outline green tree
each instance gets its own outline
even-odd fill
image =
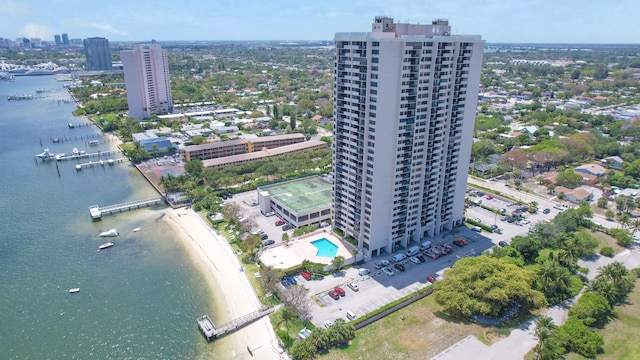
[[[534,261],[538,256],[539,251],[541,248],[539,241],[535,238],[530,236],[523,237],[521,236],[517,236],[512,239],[511,246],[514,248],[523,256],[526,263],[530,263]]]
[[[451,269],[447,271],[444,279],[436,283],[434,295],[437,302],[443,306],[445,312],[455,316],[465,318],[475,314],[491,317],[499,317],[508,310],[510,301],[517,301],[525,308],[537,308],[545,305],[546,301],[542,293],[532,288],[535,277],[535,273],[517,266],[503,258],[495,258],[484,255],[477,257],[460,259]]]
[[[545,315],[542,315],[534,320],[535,327],[534,335],[538,342],[534,349],[536,354],[536,359],[540,359],[542,354],[546,348],[552,333],[555,330],[556,326],[551,318]]]
[[[203,169],[204,168],[202,160],[197,159],[193,159],[188,162],[184,165],[184,168],[185,172],[193,178],[199,179],[202,177]]]
[[[575,352],[587,358],[594,358],[598,353],[602,351],[602,347],[604,343],[602,336],[591,330],[583,321],[576,317],[569,317],[566,323],[555,330],[552,336],[557,336],[564,345],[567,350]]]
[[[566,299],[570,295],[569,290],[571,282],[571,275],[570,271],[553,260],[548,259],[541,264],[539,269],[537,272],[538,277],[537,280],[538,287],[545,295],[549,303],[554,304]]]
[[[602,196],[603,197],[598,198],[597,202],[597,206],[600,208],[607,208],[608,203],[608,199],[606,197]]]
[[[305,339],[303,340],[295,341],[289,351],[290,355],[296,360],[310,360],[315,358],[317,350],[315,344],[309,339]]]
[[[577,302],[569,311],[569,316],[575,316],[582,320],[585,325],[589,326],[596,322],[605,318],[612,308],[607,299],[602,295],[592,291],[587,291],[579,298]]]
[[[332,263],[333,268],[335,272],[339,272],[344,264],[345,260],[345,258],[341,256],[337,256],[333,258]]]

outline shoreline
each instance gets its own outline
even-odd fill
[[[168,208],[166,222],[177,234],[177,238],[188,252],[192,265],[205,276],[210,293],[222,296],[216,296],[216,305],[211,305],[214,311],[214,323],[218,325],[258,310],[262,306],[245,273],[239,271],[240,265],[239,259],[233,253],[228,241],[208,226],[204,220],[191,209],[174,209]],[[276,359],[280,358],[275,346],[277,342],[268,317],[264,317],[259,320],[213,342],[223,342],[222,346],[228,358],[241,359]]]

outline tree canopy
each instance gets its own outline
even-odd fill
[[[538,308],[547,304],[544,295],[540,292],[532,288],[536,275],[532,272],[520,267],[505,258],[496,258],[485,255],[483,256],[461,259],[447,272],[445,277],[442,281],[435,283],[435,300],[444,307],[445,312],[458,317],[468,317],[474,314],[490,317],[498,317],[502,315],[508,310],[510,301],[516,301],[526,308]]]

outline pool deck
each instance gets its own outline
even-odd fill
[[[343,244],[329,229],[324,232],[320,232],[307,237],[294,239],[288,247],[283,246],[279,246],[265,250],[260,257],[261,261],[266,265],[279,269],[287,269],[302,263],[305,259],[315,263],[319,263],[327,265],[332,263],[332,259],[327,257],[321,257],[315,256],[319,249],[310,243],[323,238],[325,238],[338,246],[337,256],[341,256],[345,258],[345,264],[350,264],[353,260],[353,256],[345,244]]]

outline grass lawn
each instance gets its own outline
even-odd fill
[[[521,323],[520,319],[507,326],[501,327],[482,326],[471,322],[463,322],[457,319],[450,318],[440,312],[441,308],[435,301],[433,296],[426,297],[384,318],[357,331],[356,338],[348,348],[342,349],[333,349],[328,353],[319,357],[323,359],[429,359],[469,335],[473,335],[485,343],[490,344],[509,334],[511,330]]]
[[[640,356],[640,343],[638,340],[640,337],[640,281],[636,280],[635,286],[634,290],[630,293],[625,304],[620,306],[615,307],[609,322],[600,330],[596,331],[604,337],[604,353],[598,356],[598,359],[638,359]],[[581,357],[574,357],[575,360]]]
[[[615,239],[611,236],[601,232],[597,231],[592,233],[593,236],[599,240],[600,240],[600,248],[608,246],[613,248],[615,255],[621,252],[626,249],[625,248],[619,245]],[[599,248],[597,251],[599,254]]]

